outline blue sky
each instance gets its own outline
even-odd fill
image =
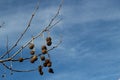
[[[63,37],[63,41],[61,45],[56,49],[50,52],[52,59],[53,63],[53,67],[55,71],[55,74],[51,75],[46,72],[44,76],[40,76],[38,72],[24,73],[14,73],[14,75],[10,76],[8,70],[7,73],[8,73],[7,80],[120,80],[120,34],[120,7],[119,5],[120,1],[118,0],[65,0],[60,15],[60,17],[64,19],[54,28],[52,30],[51,35],[53,38],[54,42],[57,42],[61,34]],[[9,38],[9,45],[11,46],[19,36],[19,35],[24,29],[25,28],[33,10],[37,0],[0,0],[0,22],[4,21],[5,22],[5,26],[0,30],[0,37],[2,37],[0,40],[1,44],[0,45],[1,48],[0,51],[4,51],[6,36],[10,37]],[[23,45],[24,43],[25,42],[42,29],[44,28],[44,26],[48,24],[50,19],[55,13],[60,2],[60,0],[41,0],[40,7],[40,8],[37,13],[32,22],[31,27],[28,31],[21,43],[19,43],[19,46]],[[29,66],[29,63],[26,62],[22,64],[20,63],[16,63],[12,66],[18,68],[28,68],[35,67],[39,64],[36,63],[35,65]],[[37,45],[42,43],[41,39],[39,39],[35,41],[37,48],[38,50],[40,46],[39,45]],[[27,53],[27,49],[25,49],[24,52]],[[3,70],[1,70],[0,72],[1,74]],[[27,57],[27,54],[23,54],[26,55]],[[19,54],[18,57],[20,56]]]

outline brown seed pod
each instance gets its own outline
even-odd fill
[[[36,55],[35,55],[31,58],[35,61],[38,59]]]
[[[46,40],[46,42],[51,41],[53,39],[51,37],[47,37]]]
[[[47,67],[47,63],[43,63],[43,66],[46,67]]]
[[[48,43],[47,41],[47,46],[51,46],[52,44],[52,42],[50,40]]]
[[[38,71],[41,72],[42,72],[42,68],[44,68],[40,65],[39,67],[38,65]]]
[[[52,62],[50,62],[46,64],[48,65],[46,66],[51,67],[52,66]]]
[[[34,63],[34,60],[32,59],[29,61],[32,63]]]
[[[33,51],[32,49],[30,52],[31,55],[34,55],[35,53],[34,49]]]
[[[48,64],[50,61],[50,59],[46,59],[45,62],[46,63]]]
[[[42,72],[44,71],[40,72],[39,71],[40,75],[41,75],[45,74]]]
[[[33,49],[35,45],[32,43],[29,44],[29,49]]]
[[[51,68],[49,68],[48,71],[50,73],[54,73],[53,69]]]
[[[45,49],[43,49],[42,52],[43,54],[47,54],[47,50]]]
[[[43,62],[45,60],[45,56],[41,56],[40,58]]]
[[[23,62],[24,59],[22,58],[17,59],[20,61],[18,62]]]
[[[44,44],[41,48],[43,50],[47,50],[47,48]]]
[[[31,59],[31,63],[33,63],[38,59],[36,55],[34,55]]]

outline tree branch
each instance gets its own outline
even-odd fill
[[[5,64],[6,63],[2,63],[4,67],[14,72],[30,72],[38,70],[36,69],[38,68],[34,69],[26,70],[21,70],[13,69]]]
[[[40,0],[39,0],[35,8],[35,10],[34,10],[30,19],[27,26],[21,35],[17,40],[13,46],[6,52],[1,56],[0,57],[1,58],[5,58],[3,57],[10,53],[10,51],[11,51],[15,48],[22,38],[28,29],[29,28],[34,16],[39,8],[40,2]]]

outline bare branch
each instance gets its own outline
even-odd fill
[[[3,66],[6,66],[4,67],[14,72],[30,72],[38,70],[36,67],[36,69],[24,70],[19,70],[13,69],[5,64],[6,63],[3,63],[7,61],[0,61],[1,64],[2,62]],[[58,44],[49,49],[48,52],[56,48],[60,45],[62,41],[60,40]],[[17,62],[20,61],[18,59],[16,60],[7,60],[10,61],[16,62],[17,60]],[[25,58],[22,60],[27,60],[31,59],[31,57],[29,58]],[[42,53],[41,53],[36,56],[41,56]],[[48,55],[49,55],[49,54],[48,53]]]
[[[9,58],[0,60],[0,63],[11,61],[15,62],[20,60],[16,59],[18,60],[12,59],[12,57]],[[59,43],[49,49],[48,52],[56,48],[61,44],[62,40],[61,40],[58,42]],[[32,58],[30,57],[29,58],[25,58],[22,60],[27,60]],[[36,56],[41,56],[42,53],[41,53]]]
[[[1,58],[2,58],[8,54],[9,54],[9,52],[15,48],[24,35],[28,29],[29,28],[34,16],[39,8],[40,2],[40,0],[39,0],[35,8],[34,12],[33,12],[31,17],[26,28],[21,35],[13,46],[6,52],[1,56],[0,57]]]
[[[37,69],[36,67],[36,69],[26,70],[21,70],[13,69],[5,64],[6,63],[2,63],[4,67],[14,72],[30,72],[38,70]]]
[[[56,19],[60,12],[61,8],[63,4],[63,2],[64,0],[61,1],[61,2],[55,15],[51,20],[47,27],[45,28],[48,29],[49,28],[55,19]]]
[[[55,23],[56,24],[51,25],[56,18],[59,14],[59,12],[62,6],[63,2],[63,0],[62,0],[61,4],[60,4],[56,14],[55,15],[51,20],[47,27],[44,28],[46,29],[44,29],[37,35],[30,40],[24,45],[14,54],[13,54],[11,58],[13,58],[23,50],[31,41],[39,37],[45,32],[49,30],[58,23],[59,23],[60,20]]]
[[[32,14],[28,23],[26,27],[22,33],[18,38],[15,43],[14,43],[12,47],[8,48],[9,47],[8,40],[8,35],[7,38],[6,47],[7,51],[0,56],[0,63],[7,69],[13,72],[30,72],[38,70],[38,68],[27,70],[22,70],[18,69],[20,70],[14,69],[12,68],[12,63],[15,62],[22,62],[24,59],[24,61],[26,60],[30,60],[34,58],[32,57],[36,56],[38,59],[38,56],[41,60],[42,62],[42,58],[41,58],[42,56],[45,57],[45,61],[46,60],[46,56],[51,62],[50,58],[50,54],[47,52],[49,52],[54,49],[56,48],[61,44],[62,40],[60,39],[58,43],[53,46],[50,44],[51,45],[45,44],[46,50],[46,51],[45,55],[42,51],[37,54],[33,54],[29,57],[21,57],[18,59],[16,59],[16,56],[21,53],[21,50],[22,52],[24,48],[25,49],[29,44],[33,42],[33,40],[38,39],[36,38],[42,37],[42,36],[45,32],[49,31],[59,23],[62,19],[57,19],[59,16],[61,8],[63,4],[63,1],[65,0],[61,0],[61,3],[60,3],[56,12],[54,16],[53,14],[53,18],[51,18],[47,26],[44,26],[44,28],[34,36],[26,42],[19,48],[16,48],[19,50],[16,50],[11,56],[10,54],[15,48],[16,47],[17,47],[19,43],[22,39],[25,34],[28,30],[36,13],[39,8],[40,2],[40,0],[39,0]],[[52,43],[51,39],[52,41],[51,37],[49,37],[50,39],[49,39],[51,43]],[[30,48],[31,51],[35,50],[34,49],[33,47],[32,49]],[[49,48],[48,50],[47,47],[49,46],[52,46],[50,47]],[[46,42],[49,42],[47,41],[48,37],[47,36]],[[48,66],[47,64],[47,67],[51,67],[50,65]],[[9,65],[10,64],[6,64],[10,62],[11,64]],[[5,56],[9,55],[8,56],[8,57]],[[44,56],[42,55],[44,54]],[[49,36],[49,33],[48,34]],[[21,60],[22,58],[22,61]]]

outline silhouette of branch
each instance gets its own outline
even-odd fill
[[[11,58],[13,58],[18,54],[27,46],[28,46],[29,43],[33,40],[41,36],[44,32],[48,31],[54,26],[58,23],[59,23],[60,20],[56,22],[56,23],[52,25],[53,21],[56,19],[59,14],[59,12],[62,6],[63,2],[63,0],[62,0],[61,4],[60,4],[56,14],[51,20],[47,27],[44,27],[46,28],[42,30],[39,34],[34,37],[33,36],[31,40],[30,40],[24,45],[14,54],[13,54]]]
[[[0,60],[0,63],[11,61],[13,62],[20,61],[17,59],[8,58],[6,59]],[[62,40],[61,40],[58,42],[59,43],[49,49],[48,52],[56,48],[61,44]],[[25,58],[22,60],[27,60],[32,58],[30,57],[29,58]],[[41,56],[43,54],[41,53],[40,53],[36,56]]]
[[[37,68],[28,70],[20,70],[14,69],[8,66],[3,62],[5,61],[3,61],[1,62],[3,66],[6,66],[4,67],[14,72],[32,72],[38,70]],[[60,40],[58,44],[49,49],[48,52],[56,48],[60,45],[62,41]],[[28,60],[32,58],[30,57],[29,58],[25,58],[22,60]],[[20,61],[18,59],[16,60],[10,60],[13,62]],[[41,56],[43,54],[41,53],[36,56]],[[48,55],[49,55],[49,54],[48,53]]]
[[[18,47],[18,51],[17,49],[14,54],[10,55],[10,54],[14,48],[18,46],[18,44],[22,39],[25,34],[29,28],[34,17],[36,13],[39,8],[40,2],[40,0],[39,0],[32,14],[28,23],[26,27],[22,33],[18,38],[15,43],[14,43],[12,47],[8,48],[8,44],[9,46],[8,41],[8,36],[7,38],[7,42],[6,47],[7,51],[0,56],[0,63],[7,69],[14,72],[30,72],[38,70],[38,68],[27,70],[21,70],[13,69],[12,66],[7,66],[9,65],[5,63],[10,62],[18,62],[21,60],[17,59],[13,59],[20,53],[21,53],[22,50],[28,46],[31,42],[39,37],[41,37],[43,34],[44,33],[48,31],[49,31],[59,23],[62,19],[56,20],[56,18],[58,18],[61,8],[63,4],[63,1],[65,0],[61,0],[61,1],[60,5],[59,5],[57,10],[54,16],[52,16],[54,17],[50,19],[50,21],[47,26],[46,26],[39,32],[37,33],[39,34],[37,34],[30,39],[24,44],[19,48]],[[51,47],[50,49],[46,50],[48,52],[52,50],[56,48],[61,44],[62,40],[60,38],[60,40],[56,45]],[[33,57],[25,57],[27,58],[23,58],[23,60],[29,60]],[[41,52],[36,55],[37,57],[42,55],[43,53]],[[50,60],[50,54],[48,53],[47,54]],[[5,56],[8,55],[8,57]]]
[[[36,67],[36,69],[24,70],[20,70],[14,69],[8,66],[4,63],[2,63],[4,67],[14,72],[30,72],[38,70],[37,69]]]
[[[6,52],[1,56],[0,57],[1,58],[5,58],[3,57],[10,53],[10,51],[11,51],[15,48],[22,38],[30,26],[34,16],[35,16],[36,13],[39,8],[40,2],[40,0],[39,0],[36,6],[34,11],[33,12],[31,17],[27,25],[27,26],[21,35],[17,40],[15,44]]]

